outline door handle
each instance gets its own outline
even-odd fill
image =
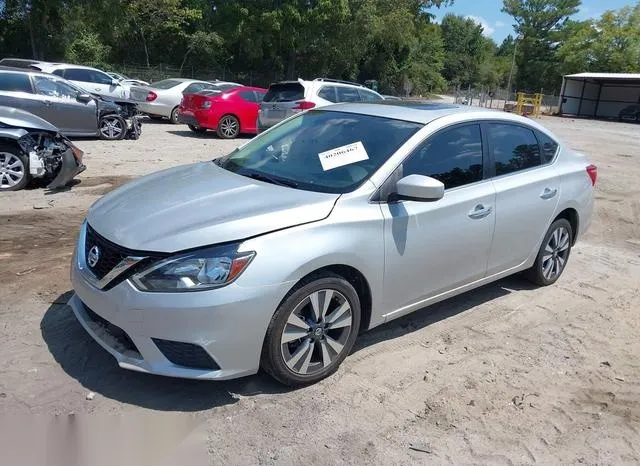
[[[473,210],[469,212],[468,216],[473,219],[481,219],[491,214],[492,210],[492,207],[488,206],[485,207],[483,204],[478,204]]]
[[[545,188],[543,192],[541,193],[540,197],[545,200],[551,199],[556,196],[557,192],[558,194],[558,189]]]

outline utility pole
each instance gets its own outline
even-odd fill
[[[507,100],[511,99],[510,98],[511,88],[512,79],[514,71],[518,42],[520,39],[521,41],[523,37],[520,33],[515,39],[514,44],[514,50],[512,59],[512,63],[509,77],[508,81],[507,92]]]

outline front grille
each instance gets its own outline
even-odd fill
[[[166,358],[175,365],[197,369],[220,370],[219,366],[203,348],[195,344],[167,340],[152,338],[153,341]]]
[[[120,262],[129,255],[129,251],[114,244],[99,235],[87,224],[85,243],[85,257],[87,265],[94,275],[100,280],[106,275]],[[88,261],[90,252],[93,247],[97,247],[99,252],[99,259],[93,267]]]
[[[120,352],[129,351],[135,353],[138,359],[142,358],[139,351],[131,339],[125,331],[119,327],[111,323],[97,314],[88,307],[83,304],[84,311],[89,319],[103,330],[118,343],[119,347],[113,348]]]

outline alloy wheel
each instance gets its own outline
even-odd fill
[[[282,357],[287,367],[294,373],[304,375],[314,374],[330,366],[342,353],[353,329],[353,316],[350,303],[342,293],[331,289],[322,289],[312,293],[302,300],[293,310],[288,318],[280,339]]]
[[[7,189],[15,186],[22,181],[25,175],[25,168],[24,164],[20,158],[13,154],[8,152],[0,152],[0,189]]]
[[[570,244],[570,233],[563,225],[553,231],[545,247],[544,253],[541,264],[542,268],[542,273],[545,279],[550,280],[554,279],[561,274],[565,266],[568,257]]]
[[[117,117],[107,117],[102,119],[100,131],[103,136],[108,139],[117,139],[120,137],[124,130],[121,119]]]
[[[232,117],[224,117],[220,123],[220,131],[225,138],[232,138],[236,136],[238,132],[238,123],[236,119]]]

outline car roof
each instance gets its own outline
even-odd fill
[[[409,101],[398,101],[390,100],[374,103],[344,103],[327,106],[311,111],[330,111],[354,113],[427,124],[439,118],[451,115],[472,113],[477,114],[478,119],[485,117],[493,119],[497,117],[501,119],[519,122],[526,122],[531,125],[531,121],[520,116],[496,110],[492,110],[479,107],[429,102]]]
[[[4,72],[19,73],[32,75],[37,76],[44,76],[48,78],[53,78],[53,79],[65,81],[64,79],[59,76],[44,72],[39,70],[22,68],[3,66],[5,65],[0,65],[0,71]]]

